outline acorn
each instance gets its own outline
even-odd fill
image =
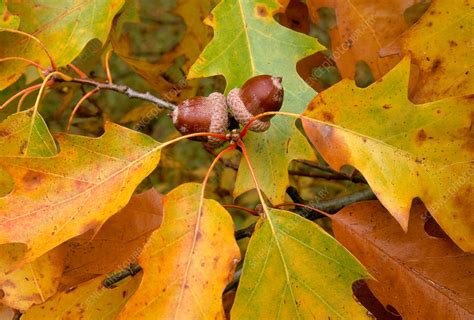
[[[240,124],[245,126],[253,116],[270,111],[279,111],[282,105],[284,92],[281,82],[283,78],[266,75],[259,75],[247,80],[241,88],[236,88],[230,91],[227,97],[227,103],[234,117]],[[274,115],[270,115],[254,120],[248,129],[257,132],[262,132],[268,129],[270,125],[270,120]]]
[[[225,135],[227,131],[229,119],[225,97],[220,93],[212,93],[207,97],[197,96],[186,100],[181,103],[173,110],[172,115],[173,124],[180,133],[184,135],[189,134],[203,132],[210,132]],[[206,137],[204,136],[191,138],[191,140],[200,141],[204,142],[210,146],[216,147],[223,142],[223,141],[213,137]]]

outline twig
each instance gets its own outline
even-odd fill
[[[170,110],[174,110],[177,106],[175,104],[168,102],[153,95],[148,92],[138,92],[125,85],[119,85],[117,84],[100,82],[90,79],[73,78],[69,80],[66,80],[60,77],[54,77],[55,81],[60,82],[65,82],[80,83],[78,84],[93,86],[101,90],[108,90],[117,92],[123,94],[132,99],[138,99],[150,102],[162,108]]]
[[[359,174],[358,173],[358,172],[352,176],[346,174],[333,169],[327,166],[322,165],[311,161],[303,160],[295,160],[295,161],[303,164],[320,170],[331,174],[331,178],[327,177],[330,179],[337,180],[350,180],[354,182],[363,183],[367,183],[367,182],[364,177]],[[297,175],[299,175],[311,177],[321,177],[318,175],[310,175],[312,174],[304,175],[302,174],[297,171],[296,171],[292,174]]]
[[[12,320],[17,320],[21,319],[22,314],[19,310],[15,310]]]
[[[294,202],[308,205],[316,209],[324,211],[328,213],[335,213],[344,207],[348,205],[359,201],[376,199],[376,197],[372,190],[369,188],[341,197],[320,201],[304,201],[294,187],[288,187],[287,192]],[[311,221],[313,221],[325,217],[325,215],[315,212],[310,209],[302,208],[295,209],[295,213]],[[235,239],[238,240],[251,236],[255,228],[255,222],[244,229],[238,230],[234,233]]]
[[[224,291],[224,294],[237,288],[238,285],[241,277],[242,271],[242,267],[238,269],[237,269],[234,274],[234,278],[232,282],[228,284]]]
[[[235,231],[234,236],[236,240],[239,240],[248,237],[250,237],[254,231],[255,227],[256,224],[254,223],[245,228]]]
[[[104,287],[110,289],[115,287],[114,285],[118,282],[130,276],[134,276],[142,270],[141,266],[135,263],[131,263],[129,266],[124,269],[112,274],[112,275],[103,280],[103,285]]]
[[[373,200],[377,199],[375,195],[371,189],[367,188],[342,197],[340,197],[323,201],[309,202],[310,205],[324,211],[334,213],[338,211],[348,205],[353,203],[362,201],[367,200]]]

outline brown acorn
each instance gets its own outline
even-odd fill
[[[268,75],[259,75],[247,80],[241,88],[236,88],[230,91],[227,97],[227,103],[234,117],[240,124],[245,125],[249,122],[252,117],[265,112],[274,111],[279,111],[282,105],[284,92],[283,88],[281,84],[282,78]],[[249,130],[260,132],[267,130],[270,125],[270,119],[274,116],[266,116],[255,120],[249,127]]]
[[[177,130],[183,135],[201,132],[210,132],[225,135],[228,127],[228,112],[225,97],[220,93],[213,93],[207,97],[198,96],[186,100],[181,103],[173,110],[172,115],[173,123]],[[211,146],[216,146],[222,143],[222,141],[214,137],[196,137],[190,139],[205,142]]]

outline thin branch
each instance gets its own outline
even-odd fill
[[[114,273],[110,276],[105,279],[104,278],[103,285],[104,287],[110,289],[115,287],[115,284],[124,279],[130,276],[134,276],[142,270],[141,266],[135,263],[131,263],[129,266],[119,271]]]
[[[138,92],[125,85],[116,85],[118,84],[100,82],[90,79],[73,78],[71,79],[64,79],[60,77],[55,77],[55,81],[60,82],[67,82],[78,83],[83,85],[87,85],[95,87],[101,90],[108,90],[117,92],[123,94],[132,99],[138,99],[150,102],[162,108],[173,110],[177,107],[175,104],[168,102],[153,95],[148,92]]]
[[[232,282],[227,285],[224,291],[224,294],[237,288],[241,277],[242,271],[242,267],[238,269],[237,269],[234,274],[234,278]]]
[[[305,165],[331,174],[331,177],[328,179],[339,180],[350,180],[354,182],[361,183],[367,183],[363,176],[361,176],[357,171],[353,176],[338,171],[324,165],[310,161],[304,160],[295,160],[295,161]],[[298,171],[294,171],[293,175],[298,175],[312,177],[320,177],[317,175],[311,175],[313,174],[304,175]]]
[[[17,320],[21,319],[22,314],[19,310],[15,310],[12,320]]]
[[[234,236],[236,240],[239,240],[247,237],[251,237],[251,236],[254,231],[256,224],[257,223],[254,223],[243,229],[237,230],[235,231]]]
[[[377,199],[372,190],[369,188],[341,197],[320,201],[304,201],[294,187],[288,187],[287,192],[294,202],[306,205],[312,207],[312,209],[306,208],[296,208],[295,213],[311,221],[313,221],[325,217],[325,215],[318,213],[316,213],[311,209],[321,210],[328,213],[334,214],[347,205],[360,201]],[[255,228],[256,223],[254,223],[243,229],[237,230],[234,234],[236,241],[251,236]]]

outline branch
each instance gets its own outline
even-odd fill
[[[104,279],[103,284],[104,287],[109,289],[114,288],[116,283],[130,276],[133,276],[138,273],[142,270],[141,266],[135,263],[131,263],[129,266],[117,272],[116,272]]]
[[[153,103],[158,106],[169,110],[173,110],[177,107],[175,104],[168,102],[153,95],[148,92],[138,92],[125,85],[121,85],[110,83],[99,82],[88,78],[83,79],[81,78],[73,78],[69,80],[66,80],[59,77],[55,77],[54,80],[57,82],[65,82],[78,83],[84,85],[92,86],[101,90],[108,90],[117,92],[123,94],[132,99],[138,99]]]
[[[234,236],[236,240],[239,240],[247,237],[251,237],[251,236],[254,231],[256,223],[254,223],[245,228],[235,231]]]
[[[377,199],[372,190],[369,188],[341,197],[320,201],[307,201],[303,200],[295,188],[290,186],[287,190],[288,195],[290,196],[295,203],[305,204],[317,209],[334,214],[347,205],[360,201]],[[311,221],[313,221],[325,217],[325,215],[320,214],[309,209],[301,208],[297,208],[294,212],[299,215]],[[238,240],[251,236],[255,228],[256,223],[254,223],[243,229],[237,230],[234,234],[235,239]]]
[[[327,166],[316,163],[311,161],[303,160],[294,160],[297,162],[316,169],[323,171],[327,173],[327,175],[321,174],[323,175],[307,173],[305,174],[295,170],[290,174],[303,176],[314,177],[318,177],[327,179],[338,180],[350,180],[356,183],[363,183],[367,184],[367,182],[363,176],[357,171],[351,176],[347,174],[337,171]]]

